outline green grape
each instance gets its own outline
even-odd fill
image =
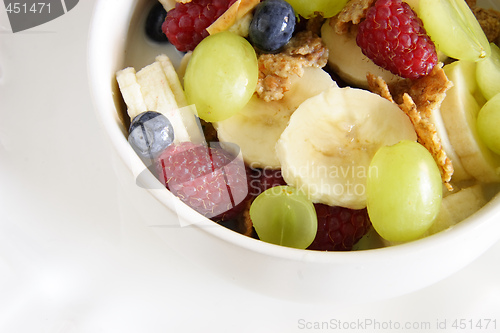
[[[368,213],[373,226],[380,236],[389,241],[401,242],[413,240],[421,236],[432,224],[440,209],[442,198],[442,184],[440,172],[431,154],[421,145],[414,141],[404,140],[392,146],[386,146],[379,149],[371,161],[366,188]]]
[[[296,13],[306,18],[310,18],[317,15],[319,12],[323,17],[328,18],[334,16],[340,12],[346,4],[348,0],[285,0],[291,4],[294,9]]]
[[[500,92],[500,48],[493,43],[491,43],[491,56],[477,63],[476,77],[477,83],[484,97],[488,100]]]
[[[476,125],[480,137],[489,149],[498,154],[500,154],[500,126],[499,128],[500,120],[500,93],[499,93],[493,97],[486,102],[479,112]]]
[[[488,57],[491,51],[489,43],[482,29],[474,15],[467,4],[464,0],[420,0],[419,5],[419,16],[422,20],[425,28],[427,32],[436,45],[437,49],[450,57],[461,60],[476,61]]]
[[[195,104],[199,117],[208,122],[221,121],[230,117],[240,111],[250,99],[256,88],[258,77],[258,66],[255,50],[247,40],[240,36],[231,32],[222,32],[207,37],[196,47],[188,64],[184,79],[185,90],[188,103]]]
[[[317,232],[317,218],[314,206],[307,196],[293,187],[287,186],[275,186],[261,193],[252,203],[249,213],[258,236],[263,241],[279,245],[301,249],[305,249],[311,244],[315,237]]]

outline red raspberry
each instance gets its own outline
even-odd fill
[[[318,230],[314,242],[307,248],[311,250],[334,251],[346,251],[351,250],[353,245],[367,233],[371,226],[367,211],[366,209],[358,210],[354,210],[342,207],[323,205],[325,204],[315,204],[318,221]]]
[[[207,28],[231,6],[237,0],[192,0],[191,2],[185,3],[177,3],[174,9],[168,11],[166,19],[162,26],[162,30],[166,35],[169,40],[179,51],[183,52],[192,51],[208,34]]]
[[[188,142],[170,145],[156,160],[156,166],[160,181],[175,195],[188,205],[203,215],[216,220],[222,220],[229,219],[237,215],[246,206],[241,204],[247,198],[248,190],[246,169],[242,161],[236,159],[220,147],[208,147],[204,145],[198,145]]]
[[[368,10],[366,19],[359,24],[356,41],[366,56],[379,66],[390,71],[395,74],[405,78],[414,79],[427,75],[437,63],[437,55],[434,43],[427,34],[420,19],[407,3],[397,0],[377,0],[374,6]]]

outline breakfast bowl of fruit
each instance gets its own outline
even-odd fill
[[[96,112],[118,158],[117,177],[128,185],[125,195],[130,195],[144,226],[150,227],[175,250],[227,280],[270,296],[301,301],[364,301],[388,298],[418,290],[441,280],[467,265],[500,239],[500,132],[497,125],[500,121],[500,7],[493,1],[431,0],[340,0],[336,1],[258,0],[115,0],[97,1],[89,34],[88,71]]]

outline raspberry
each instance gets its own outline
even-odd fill
[[[377,0],[374,6],[368,10],[366,19],[360,23],[356,39],[358,45],[366,56],[379,66],[392,72],[404,78],[415,79],[428,74],[437,63],[437,55],[435,45],[427,34],[420,19],[407,3],[397,0]]]
[[[367,211],[366,209],[358,210],[354,210],[342,207],[334,206],[330,206],[322,204],[314,204],[318,220],[318,230],[314,242],[307,248],[311,250],[334,251],[346,251],[351,250],[353,245],[367,233],[371,226]]]
[[[236,216],[246,206],[240,203],[244,202],[248,194],[247,173],[243,162],[233,158],[229,153],[219,147],[209,147],[188,142],[170,145],[156,160],[156,166],[160,181],[175,195],[192,208],[204,216],[218,220],[224,220]]]
[[[231,6],[237,0],[192,0],[191,2],[185,3],[177,2],[175,8],[169,11],[165,20],[162,26],[162,30],[166,35],[171,43],[181,52],[192,51],[208,34],[207,28]]]

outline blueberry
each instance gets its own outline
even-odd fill
[[[171,123],[165,116],[160,113],[152,111],[146,111],[136,116],[132,121],[129,130],[129,142],[140,157],[153,159],[165,150],[174,140],[174,131]]]
[[[168,39],[162,30],[162,25],[165,20],[167,13],[162,4],[158,2],[151,8],[146,19],[145,28],[146,35],[153,41],[161,43],[168,42]]]
[[[272,53],[279,51],[290,39],[294,31],[296,20],[294,11],[291,5],[287,2],[283,0],[266,0],[257,5],[249,30],[249,37],[254,46],[262,52]]]

